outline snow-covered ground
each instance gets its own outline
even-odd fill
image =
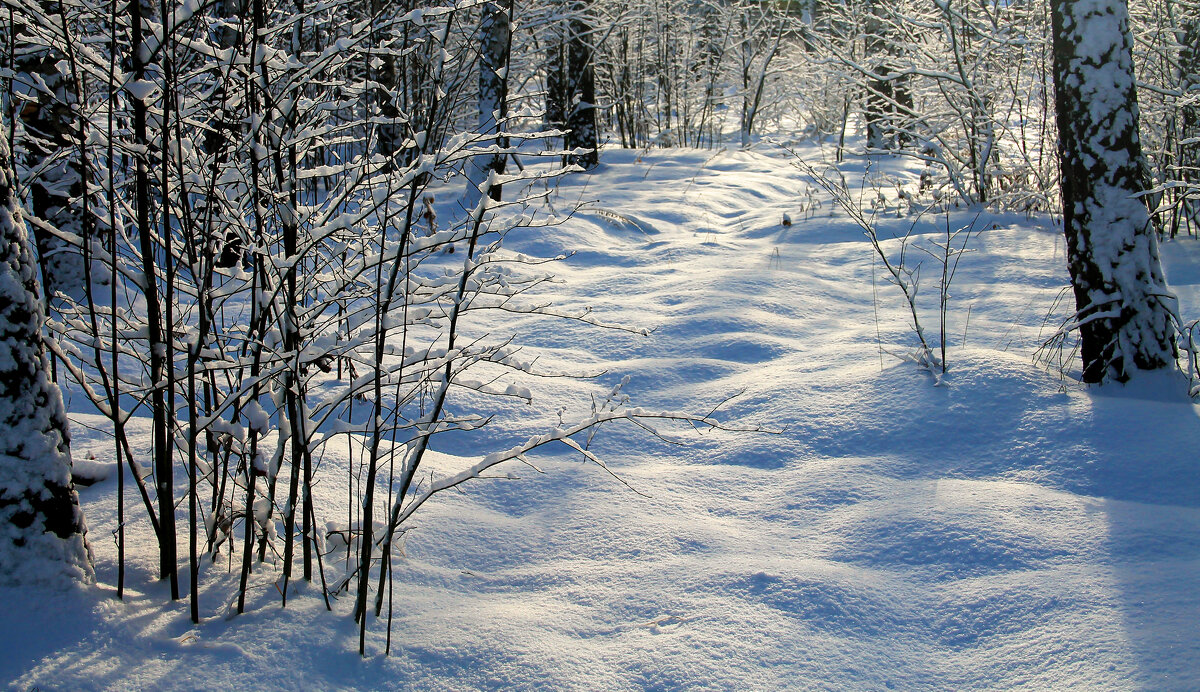
[[[604,374],[595,381],[566,378],[534,380],[532,406],[515,399],[480,436],[443,441],[438,464],[447,469],[552,426],[563,406],[569,419],[624,376],[634,405],[703,413],[737,393],[716,415],[734,427],[764,427],[761,433],[671,430],[679,446],[615,423],[601,429],[592,445],[621,481],[574,455],[557,451],[535,458],[543,473],[515,464],[520,480],[478,482],[432,500],[416,516],[396,572],[390,657],[382,656],[387,626],[373,621],[366,660],[359,659],[348,597],[327,614],[318,588],[302,586],[281,610],[271,573],[258,573],[249,613],[227,617],[233,583],[222,564],[205,566],[200,627],[153,577],[156,561],[144,519],[129,528],[136,542],[126,602],[115,601],[114,480],[81,490],[101,585],[71,594],[0,589],[0,680],[17,689],[194,688],[637,689],[1200,689],[1200,457],[1200,418],[1174,378],[1090,391],[1033,362],[1034,352],[1065,315],[1063,240],[1047,218],[955,212],[926,214],[912,230],[926,248],[950,227],[974,229],[951,286],[947,325],[949,370],[940,383],[905,357],[916,344],[899,290],[888,284],[862,232],[777,147],[761,142],[752,151],[608,150],[598,171],[566,180],[554,201],[561,210],[581,200],[591,204],[557,227],[512,232],[509,249],[543,256],[573,251],[543,294],[565,308],[589,306],[605,321],[654,329],[648,337],[562,321],[477,313],[467,331],[515,334],[526,358]],[[903,234],[914,222],[894,183],[914,188],[915,174],[895,162],[852,159],[842,167],[852,191],[877,208],[881,236]],[[1200,245],[1183,239],[1164,246],[1168,275],[1189,319],[1200,307]],[[939,265],[931,256],[910,248],[905,262],[922,264],[920,303],[926,331],[936,339]],[[87,427],[99,419],[80,411],[74,417],[74,453],[104,459],[110,443]],[[821,152],[810,144],[800,151],[819,165]]]

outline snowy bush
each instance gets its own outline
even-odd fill
[[[541,266],[547,261],[504,251],[504,233],[553,221],[540,207],[555,178],[574,169],[559,166],[561,152],[536,145],[542,133],[509,129],[505,96],[511,4],[455,0],[440,6],[252,2],[184,3],[165,16],[138,2],[119,13],[115,4],[13,5],[49,46],[65,46],[67,59],[48,67],[79,91],[78,135],[57,153],[85,173],[89,190],[79,198],[86,232],[60,235],[83,256],[86,275],[79,295],[59,294],[50,328],[62,375],[111,421],[119,472],[119,593],[124,587],[125,484],[129,483],[158,539],[160,573],[179,597],[177,512],[185,516],[193,620],[202,558],[223,556],[239,581],[229,605],[239,613],[262,564],[286,605],[295,564],[306,581],[320,578],[326,598],[353,591],[364,633],[370,608],[379,615],[401,525],[428,497],[550,443],[560,442],[595,458],[571,438],[607,420],[661,417],[620,406],[597,410],[513,448],[480,454],[478,464],[445,479],[425,475],[430,445],[443,434],[471,432],[488,424],[487,404],[469,414],[453,414],[447,404],[459,390],[479,399],[530,399],[521,375],[557,375],[521,360],[512,335],[464,331],[470,313],[489,310],[599,323],[593,318],[525,300],[524,295],[550,278]],[[334,471],[320,462],[327,448],[359,449],[338,481],[348,492],[336,500],[317,488]],[[135,417],[152,423],[151,449],[138,448],[128,430]],[[496,38],[481,57],[477,30]],[[17,81],[36,86],[41,76],[28,72]]]

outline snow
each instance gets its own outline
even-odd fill
[[[770,689],[1195,689],[1199,687],[1200,483],[1195,452],[1200,418],[1172,375],[1090,390],[1033,361],[1036,349],[1070,313],[1062,235],[1047,218],[951,211],[947,220],[933,212],[914,227],[914,243],[941,242],[945,224],[975,228],[950,290],[947,373],[939,380],[902,358],[915,344],[902,295],[887,282],[865,236],[827,197],[811,216],[811,184],[780,149],[761,143],[751,151],[607,150],[597,171],[565,178],[552,203],[562,209],[581,198],[596,205],[550,229],[515,229],[501,252],[564,258],[533,301],[650,333],[603,329],[584,322],[478,310],[464,317],[465,334],[515,334],[521,360],[549,368],[605,372],[597,381],[542,377],[494,384],[514,394],[475,412],[479,396],[467,390],[450,395],[455,413],[499,413],[479,432],[435,440],[431,460],[442,479],[470,470],[489,451],[511,449],[590,413],[625,377],[631,406],[705,414],[734,394],[714,415],[732,427],[763,427],[755,433],[661,425],[666,441],[615,420],[602,426],[589,447],[622,481],[560,445],[529,455],[541,473],[513,460],[492,473],[517,479],[475,480],[431,499],[415,513],[395,569],[391,656],[383,656],[387,625],[372,620],[365,661],[358,658],[351,596],[342,595],[327,614],[318,586],[298,582],[281,610],[272,565],[253,574],[245,615],[230,614],[237,580],[223,560],[202,567],[200,626],[157,580],[152,533],[140,514],[127,528],[132,546],[126,601],[115,600],[115,474],[80,492],[97,561],[97,585],[65,593],[0,587],[0,683],[28,688]],[[1186,313],[1200,302],[1199,255],[1191,239],[1163,244],[1167,273]],[[101,416],[75,405],[72,448],[111,464]],[[919,171],[899,161],[849,159],[842,169],[854,191],[862,177],[916,183]],[[931,257],[910,250],[908,262],[926,261],[919,301],[926,332],[936,339],[938,286]],[[913,222],[889,182],[878,221],[881,240],[905,233]],[[323,449],[322,474],[358,452],[341,439]],[[345,480],[330,470],[317,492],[345,493]],[[134,417],[129,435],[143,440],[150,426]],[[808,143],[797,150],[817,163],[821,150]]]
[[[157,85],[153,82],[145,80],[133,80],[125,85],[125,89],[137,100],[145,101],[150,99],[157,89]]]
[[[38,303],[35,261],[17,200],[16,181],[6,141],[0,143],[0,584],[62,586],[76,580],[90,582],[92,576],[86,540],[86,528],[70,478],[71,459],[67,442],[67,419],[61,393],[51,380],[50,363],[39,337],[45,317]]]

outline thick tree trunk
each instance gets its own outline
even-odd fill
[[[0,136],[0,583],[13,584],[49,583],[69,579],[92,581],[93,574],[84,520],[71,479],[71,466],[65,410],[60,392],[51,380],[49,363],[40,334],[46,313],[38,295],[37,272],[15,191],[15,176],[6,140]]]
[[[1174,363],[1175,329],[1171,319],[1174,297],[1168,292],[1159,260],[1157,242],[1144,204],[1136,196],[1144,184],[1126,0],[1052,0],[1054,64],[1062,196],[1069,269],[1075,294],[1085,383],[1128,379],[1134,371],[1163,368]]]
[[[584,0],[577,0],[573,5],[568,53],[568,74],[572,84],[569,112],[567,122],[569,132],[565,139],[565,149],[585,151],[568,155],[566,162],[589,170],[598,164],[598,138],[595,105],[596,97],[591,30],[592,26],[586,15],[588,2]]]
[[[893,125],[890,115],[894,112],[893,101],[893,85],[889,80],[872,78],[867,81],[864,108],[864,118],[866,126],[866,147],[871,150],[889,150],[894,148]],[[878,75],[887,75],[890,65],[889,55],[890,47],[885,36],[887,29],[883,16],[883,11],[876,0],[867,5],[865,48],[866,57]]]
[[[483,5],[479,28],[480,50],[478,103],[478,132],[482,135],[494,136],[494,145],[501,150],[508,147],[507,137],[501,135],[508,112],[507,106],[508,88],[507,76],[511,37],[511,22],[512,0],[491,0]],[[503,174],[505,170],[506,154],[498,152],[477,156],[472,163],[473,169],[470,182],[473,188],[468,195],[472,208],[482,196],[482,187],[492,172]],[[502,192],[501,185],[490,186],[488,193],[493,200],[500,201]]]
[[[27,47],[14,61],[15,73],[14,88],[24,93],[26,99],[19,104],[17,113],[26,133],[23,161],[28,170],[33,214],[60,231],[83,238],[84,226],[78,199],[82,193],[84,176],[79,156],[74,109],[79,100],[71,79],[59,70],[66,60],[61,52],[42,47],[40,42],[33,39],[32,17],[16,15],[17,42]],[[82,297],[84,279],[83,256],[78,248],[38,226],[33,226],[33,232],[46,291],[49,297],[59,292]],[[58,11],[48,4],[41,5],[42,17],[58,19]]]
[[[1180,108],[1179,119],[1180,140],[1190,143],[1180,146],[1180,178],[1186,183],[1191,194],[1180,201],[1182,206],[1183,224],[1190,226],[1193,231],[1200,231],[1200,140],[1200,103],[1192,101]],[[1180,50],[1179,58],[1180,84],[1186,98],[1200,98],[1200,5],[1182,7],[1179,32]]]

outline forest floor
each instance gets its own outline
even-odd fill
[[[921,264],[920,316],[930,340],[938,340],[939,261],[922,250],[960,227],[971,231],[949,290],[946,373],[937,377],[908,359],[916,344],[906,305],[860,230],[778,147],[762,142],[749,151],[607,150],[596,172],[570,177],[550,200],[561,211],[577,201],[589,203],[556,227],[512,231],[507,248],[540,257],[568,253],[539,297],[613,322],[652,329],[649,336],[536,317],[468,312],[467,332],[514,334],[526,358],[564,370],[604,372],[598,379],[550,378],[529,382],[534,402],[486,403],[497,416],[480,434],[438,442],[438,468],[446,472],[580,414],[626,376],[633,406],[705,413],[732,396],[715,414],[732,427],[762,427],[768,432],[669,430],[665,441],[632,426],[606,425],[590,444],[619,479],[568,451],[552,451],[510,469],[520,480],[481,480],[433,500],[416,514],[395,572],[390,656],[383,656],[387,624],[373,621],[362,661],[346,596],[327,614],[319,587],[301,585],[281,610],[272,570],[257,573],[247,614],[229,616],[230,579],[222,562],[205,566],[199,627],[153,578],[156,560],[144,520],[129,526],[134,546],[126,601],[115,601],[115,480],[81,489],[100,584],[77,592],[0,589],[0,682],[17,689],[738,689],[1199,689],[1200,685],[1200,417],[1180,377],[1144,378],[1132,385],[1085,388],[1033,357],[1066,315],[1064,242],[1049,217],[952,211],[915,215],[898,191],[916,189],[917,172],[896,161],[850,158],[840,168],[853,195],[875,211],[881,237],[912,233],[906,266]],[[1200,244],[1188,238],[1163,245],[1169,279],[1189,320],[1200,314]],[[74,454],[105,462],[111,446],[77,396],[72,402]],[[809,143],[797,150],[818,168],[827,152]],[[475,400],[451,401],[457,411],[471,411]],[[332,452],[322,463],[346,464]]]

